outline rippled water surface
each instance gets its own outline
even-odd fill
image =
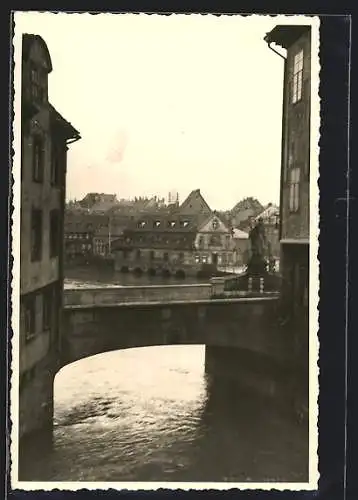
[[[207,381],[204,372],[204,346],[170,346],[122,350],[92,357],[66,367],[57,375],[55,382],[55,424],[53,445],[45,450],[41,445],[41,436],[23,453],[20,480],[55,481],[282,481],[307,481],[307,439],[304,429],[260,396],[245,392],[235,384]]]

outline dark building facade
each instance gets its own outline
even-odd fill
[[[81,138],[79,134],[70,123],[63,118],[48,101],[48,75],[52,70],[51,58],[46,45],[39,35],[25,34],[22,41],[22,81],[21,138],[21,229],[20,252],[20,296],[19,363],[20,376],[19,385],[19,437],[33,430],[47,420],[45,414],[53,410],[41,402],[41,393],[46,391],[44,385],[54,383],[47,366],[54,366],[59,348],[61,321],[59,313],[62,306],[63,274],[63,236],[67,157],[68,144]],[[38,412],[30,412],[30,401],[36,397]]]
[[[84,261],[92,257],[93,253],[93,240],[95,229],[96,227],[92,221],[88,221],[89,217],[85,215],[65,219],[65,232],[64,236],[65,240],[65,259],[66,263]]]
[[[139,218],[128,228],[123,231],[123,236],[114,241],[112,246],[115,256],[115,269],[120,270],[139,271],[154,274],[176,275],[183,277],[187,275],[195,276],[207,272],[208,274],[221,266],[236,265],[237,252],[233,232],[225,224],[215,212],[208,214],[195,215],[191,214],[183,215],[178,213],[164,216],[160,213],[143,216]]]
[[[282,150],[280,204],[280,227],[281,261],[280,265],[283,281],[282,295],[285,299],[288,317],[308,320],[309,260],[309,225],[310,203],[309,195],[310,183],[310,132],[311,98],[311,26],[282,26],[278,25],[271,32],[266,35],[265,40],[271,49],[271,44],[275,44],[287,50],[284,59],[283,113],[282,122]]]
[[[194,254],[197,222],[196,217],[163,216],[159,213],[155,215],[145,215],[135,220],[129,227],[125,229],[122,236],[113,242],[112,248],[115,256],[115,269],[124,271],[145,272],[152,274],[179,274],[188,274],[189,270],[194,273],[200,269],[200,263],[195,261]]]

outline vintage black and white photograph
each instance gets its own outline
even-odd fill
[[[316,489],[318,480],[317,427],[318,367],[318,282],[319,18],[305,15],[188,15],[15,12],[13,40],[13,151],[12,286],[11,487],[25,490],[80,489],[231,489]]]

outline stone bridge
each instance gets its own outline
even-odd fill
[[[244,349],[271,358],[280,363],[285,362],[290,354],[289,339],[277,326],[277,298],[269,297],[211,300],[171,301],[106,304],[66,305],[63,314],[62,365],[67,364],[89,356],[112,350],[127,348],[160,345],[183,344],[200,344]]]
[[[127,348],[181,344],[205,344],[205,369],[208,376],[234,379],[254,390],[263,392],[267,396],[294,399],[293,404],[307,407],[307,365],[308,353],[306,328],[297,333],[278,326],[278,296],[263,295],[255,297],[247,297],[216,299],[208,298],[188,299],[188,290],[179,292],[183,300],[178,300],[174,289],[165,291],[166,299],[159,299],[159,291],[151,290],[145,301],[135,299],[133,290],[130,301],[120,299],[123,289],[65,291],[65,305],[62,315],[62,333],[58,347],[50,352],[42,366],[38,365],[20,393],[20,436],[40,428],[51,427],[53,415],[53,381],[58,370],[68,364],[96,354]],[[195,291],[206,296],[209,288],[202,286]],[[142,296],[144,291],[136,292]]]

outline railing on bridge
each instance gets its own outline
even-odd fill
[[[261,276],[253,276],[246,273],[234,276],[225,276],[212,278],[210,281],[212,286],[212,298],[215,299],[229,297],[255,297],[264,295],[266,296],[271,295],[276,296],[279,294],[281,279],[278,275],[267,273]]]
[[[258,291],[253,288],[243,289],[237,289],[232,285],[233,278],[223,277],[219,277],[210,279],[210,283],[204,284],[189,284],[159,285],[87,288],[83,289],[66,289],[64,292],[64,306],[83,306],[110,305],[134,303],[147,303],[160,302],[164,303],[222,299],[229,298],[276,296],[278,295],[277,290],[265,290],[263,285]]]

